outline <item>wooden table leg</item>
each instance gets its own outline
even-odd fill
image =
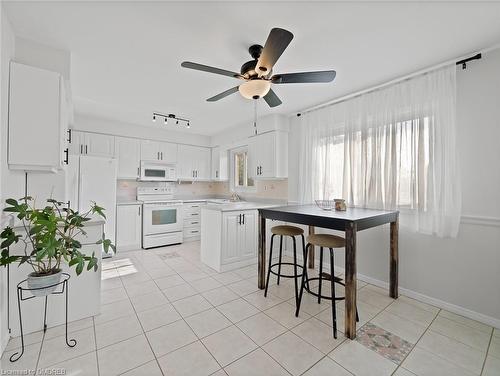
[[[309,248],[308,263],[308,268],[313,269],[315,268],[315,247],[311,245]],[[313,226],[309,226],[309,235],[315,234],[315,227]]]
[[[266,219],[262,217],[259,212],[258,221],[258,289],[265,289],[266,272],[265,268],[266,260]]]
[[[345,329],[344,333],[347,338],[352,339],[356,339],[356,294],[357,290],[356,269],[356,243],[357,223],[346,223],[345,234],[346,241],[345,246]]]
[[[390,297],[394,298],[398,298],[398,269],[399,259],[398,242],[399,222],[399,218],[394,222],[390,222],[390,293]]]

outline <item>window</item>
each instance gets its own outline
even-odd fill
[[[415,119],[402,121],[396,123],[354,132],[348,138],[342,134],[322,137],[315,149],[317,170],[315,197],[325,199],[348,198],[349,202],[357,206],[372,206],[371,203],[378,202],[384,207],[395,207],[411,209],[427,210],[428,202],[429,167],[430,161],[430,132],[429,125],[432,118],[424,117]],[[344,185],[345,171],[346,167],[349,172],[349,180]],[[348,153],[348,167],[344,163],[345,153]]]
[[[235,190],[246,190],[254,188],[254,183],[253,179],[249,176],[248,161],[248,150],[245,146],[245,148],[239,148],[231,151],[231,188]]]

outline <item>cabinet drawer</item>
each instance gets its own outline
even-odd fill
[[[201,235],[201,229],[199,228],[185,228],[183,232],[183,236],[186,238],[191,237],[196,237]]]
[[[201,226],[201,222],[199,218],[192,218],[194,219],[189,218],[184,220],[184,228],[199,227]]]
[[[198,210],[198,212],[184,212],[184,219],[185,221],[190,220],[200,220],[201,216],[201,214]]]

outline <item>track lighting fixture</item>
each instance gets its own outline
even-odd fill
[[[153,118],[152,116],[153,122],[155,122],[157,117],[165,119],[164,120],[164,124],[167,125],[169,119],[175,120],[175,124],[179,126],[182,126],[186,128],[190,128],[190,121],[187,119],[182,118],[178,117],[174,114],[165,114],[157,112],[153,112]]]

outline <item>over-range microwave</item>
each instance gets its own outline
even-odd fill
[[[177,181],[176,170],[176,166],[172,164],[168,164],[160,162],[150,161],[141,161],[140,168],[140,174],[139,181]]]

